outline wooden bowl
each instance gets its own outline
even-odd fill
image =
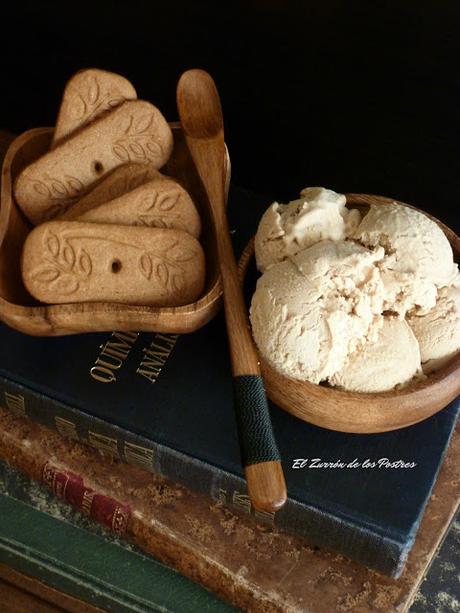
[[[442,409],[460,394],[460,353],[448,363],[426,379],[402,389],[380,393],[360,393],[344,391],[333,387],[298,380],[279,373],[260,356],[261,367],[268,396],[278,406],[303,420],[328,429],[352,433],[375,433],[393,430],[409,426],[426,419]],[[373,195],[357,194],[347,194],[347,205],[364,211],[372,204],[395,202],[395,200]],[[247,246],[240,259],[239,265],[241,278],[245,279],[254,254],[254,244],[253,239]],[[439,221],[430,216],[442,228],[453,248],[455,261],[460,261],[460,239],[453,231]],[[247,287],[251,296],[255,288],[252,280],[251,287]],[[411,206],[400,202],[404,206]]]
[[[175,143],[172,156],[164,169],[165,173],[178,179],[189,192],[197,205],[202,219],[202,233],[201,240],[206,256],[206,283],[203,295],[194,303],[179,307],[161,308],[100,302],[54,305],[43,305],[32,298],[23,285],[20,268],[20,257],[24,241],[32,227],[15,202],[12,188],[16,177],[23,168],[41,155],[48,149],[53,131],[51,128],[36,128],[23,133],[11,143],[4,158],[2,172],[0,221],[0,319],[11,327],[30,335],[53,336],[87,332],[119,331],[150,331],[168,333],[186,333],[195,331],[214,317],[221,305],[222,293],[216,255],[216,241],[206,197],[185,144],[180,124],[170,124],[173,131]],[[230,162],[227,155],[227,194],[230,177]]]

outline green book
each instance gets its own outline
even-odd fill
[[[120,540],[114,535],[57,498],[45,488],[37,484],[21,473],[0,461],[0,561],[21,572],[91,604],[116,613],[133,612],[145,613],[153,611],[187,613],[230,613],[234,609],[200,586],[142,552],[134,546]]]

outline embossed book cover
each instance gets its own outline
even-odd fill
[[[0,326],[0,388],[3,403],[12,411],[55,428],[66,436],[86,442],[104,452],[149,469],[253,514],[242,477],[232,401],[232,384],[223,317],[219,316],[195,334],[181,336],[131,333],[96,334],[57,338],[36,338],[23,335],[4,326]],[[382,572],[395,576],[399,574],[414,540],[425,505],[446,451],[459,409],[458,400],[432,418],[406,429],[375,435],[353,435],[330,431],[307,424],[273,406],[271,410],[275,432],[282,456],[290,500],[275,517],[258,514],[259,518],[306,537],[317,544],[333,549]],[[253,231],[266,202],[242,191],[233,191],[231,202],[236,245],[239,250]]]

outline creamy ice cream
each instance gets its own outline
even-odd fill
[[[369,340],[360,346],[348,356],[341,370],[330,378],[330,383],[350,391],[374,393],[389,390],[399,385],[408,383],[412,378],[420,372],[420,350],[417,340],[407,322],[396,317],[386,316],[376,338]]]
[[[341,240],[353,233],[360,221],[359,211],[346,209],[346,196],[321,187],[312,187],[302,190],[300,199],[291,202],[285,205],[275,202],[267,210],[261,219],[255,239],[255,250],[257,266],[261,272],[275,264],[322,240],[328,239],[335,240]]]
[[[308,188],[301,193],[303,198],[285,205],[273,204],[263,216],[256,237],[256,253],[259,270],[265,271],[257,283],[250,314],[254,338],[262,355],[275,368],[288,376],[317,383],[325,381],[348,390],[363,392],[380,392],[408,383],[418,374],[430,372],[438,368],[460,350],[460,275],[448,240],[438,225],[419,211],[393,203],[372,206],[360,222],[360,213],[345,209],[345,197],[322,188]]]
[[[385,309],[394,311],[403,317],[409,310],[416,308],[426,312],[436,304],[437,289],[450,284],[457,270],[453,260],[452,249],[445,235],[439,226],[427,216],[417,210],[394,203],[372,205],[352,236],[368,247],[383,246],[387,257],[382,263],[383,278],[387,293]]]
[[[369,338],[375,337],[382,319],[383,286],[377,264],[384,256],[383,249],[370,250],[352,242],[322,241],[291,258],[268,269],[258,281],[256,290],[252,300],[250,315],[254,338],[260,351],[273,366],[288,376],[317,383],[327,379],[341,369],[348,354]]]
[[[427,313],[436,303],[438,289],[434,283],[427,279],[410,272],[402,272],[390,269],[392,255],[383,259],[381,265],[381,272],[382,280],[385,288],[384,311],[391,311],[403,319],[409,311],[416,310],[421,313]]]
[[[427,374],[437,370],[451,359],[454,355],[460,351],[460,272],[450,287],[445,287],[440,290],[436,306],[427,313],[422,315],[416,313],[408,318],[408,322],[419,342],[423,371]]]

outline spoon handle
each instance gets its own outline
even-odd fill
[[[247,311],[238,275],[238,271],[230,236],[225,206],[224,187],[224,164],[225,146],[222,132],[213,139],[198,139],[186,135],[187,144],[207,194],[214,224],[217,246],[217,251],[222,280],[224,304],[233,378],[234,400],[242,459],[251,502],[256,509],[269,512],[279,510],[285,503],[287,496],[280,455],[275,441],[258,357],[251,334]]]
[[[225,311],[233,378],[234,404],[238,429],[240,448],[249,494],[254,507],[259,510],[270,512],[277,511],[284,505],[287,495],[280,454],[274,437],[264,385],[260,370],[259,359],[250,330],[248,315],[240,283],[225,210],[222,206],[216,210],[212,207],[218,240],[218,254],[221,270]]]
[[[239,280],[237,268],[226,217],[216,214],[215,219],[218,242],[218,255],[221,268],[225,312],[232,368],[233,380],[234,401],[242,460],[251,501],[256,509],[271,512],[278,510],[283,506],[286,500],[286,487],[281,466],[281,459],[273,433],[264,385],[260,370],[259,360],[252,337],[246,307]]]
[[[272,512],[282,507],[286,500],[286,487],[279,454],[273,434],[268,407],[257,354],[250,331],[249,322],[241,288],[226,215],[224,175],[225,157],[224,129],[222,111],[219,95],[212,77],[203,70],[189,70],[182,75],[177,86],[177,105],[188,148],[208,198],[209,207],[212,214],[219,266],[222,280],[224,303],[234,385],[234,396],[242,459],[250,497],[255,509]]]
[[[258,510],[269,512],[275,512],[283,506],[287,497],[286,486],[282,469],[280,456],[273,433],[267,402],[263,381],[261,375],[241,375],[233,377],[234,400],[238,429],[240,449],[250,498],[254,507]]]

